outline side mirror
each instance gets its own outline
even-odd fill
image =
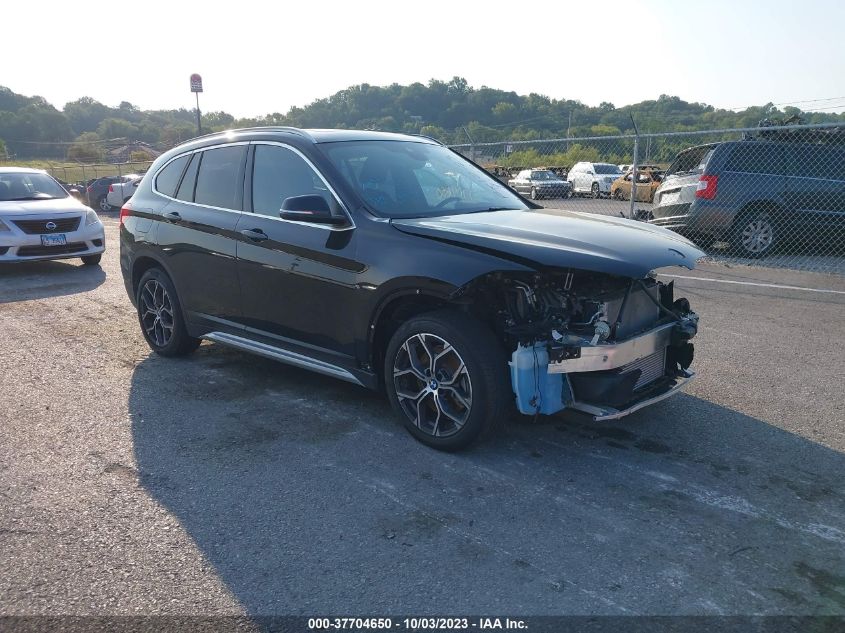
[[[338,226],[347,224],[347,219],[341,216],[333,215],[327,201],[321,195],[306,195],[289,197],[284,200],[279,214],[282,219],[319,224],[324,224]]]
[[[82,201],[83,197],[81,193],[78,189],[74,188],[71,188],[68,192],[70,195],[76,199]]]

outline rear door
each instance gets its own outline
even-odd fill
[[[236,264],[236,238],[235,228],[241,215],[245,162],[248,145],[243,142],[197,151],[191,157],[175,195],[163,209],[156,237],[160,250],[164,254],[187,319],[208,329],[217,330],[235,326],[240,313],[240,294]]]

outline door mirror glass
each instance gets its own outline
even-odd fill
[[[282,219],[320,224],[337,225],[346,224],[346,218],[333,215],[327,201],[321,195],[302,195],[289,197],[284,200],[279,214]]]

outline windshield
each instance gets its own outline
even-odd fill
[[[619,165],[605,164],[598,163],[594,165],[596,174],[622,175],[622,172],[618,166]]]
[[[0,173],[0,201],[11,201],[34,200],[66,198],[70,194],[51,177],[43,173],[15,173]]]
[[[557,176],[552,172],[543,170],[545,171],[534,171],[532,174],[532,178],[536,180],[558,180]]]
[[[357,141],[325,143],[321,147],[346,181],[378,215],[394,218],[421,217],[505,209],[523,210],[529,208],[520,198],[495,179],[443,146],[409,141]]]

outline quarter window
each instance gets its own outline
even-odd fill
[[[158,174],[155,182],[156,190],[165,195],[174,198],[177,187],[190,157],[189,155],[184,155],[172,161],[162,170]]]
[[[235,210],[239,209],[239,186],[242,162],[245,154],[246,146],[242,145],[231,146],[207,150],[202,153],[202,157],[197,178],[194,201],[199,204]]]
[[[278,218],[284,200],[289,197],[308,195],[319,195],[325,198],[331,209],[336,207],[334,199],[317,173],[297,154],[288,148],[272,145],[255,145],[252,185],[253,212]]]

